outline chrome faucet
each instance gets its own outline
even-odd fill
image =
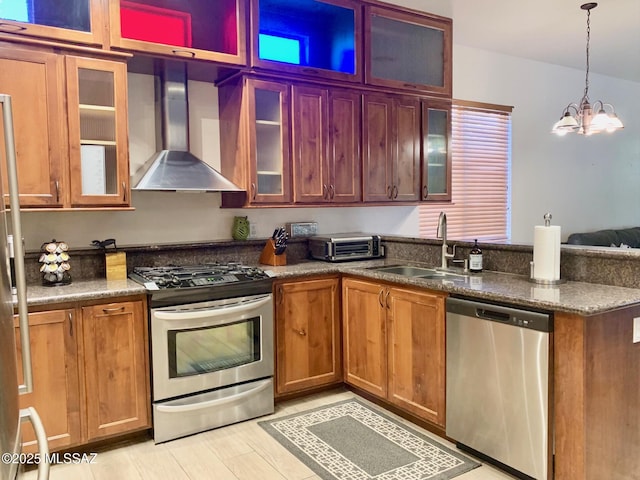
[[[446,215],[444,212],[440,212],[437,229],[436,235],[437,239],[442,239],[441,268],[444,269],[448,269],[448,259],[453,259],[455,255],[455,246],[453,253],[449,253],[447,242],[447,224]]]

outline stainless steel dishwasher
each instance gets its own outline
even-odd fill
[[[458,298],[447,298],[446,306],[446,435],[455,440],[459,447],[487,460],[496,462],[511,473],[521,478],[543,480],[551,479],[550,394],[549,378],[551,342],[553,320],[550,314],[528,311]]]

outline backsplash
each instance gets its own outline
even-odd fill
[[[242,241],[222,241],[205,243],[140,246],[119,248],[127,253],[127,268],[129,272],[134,266],[183,265],[235,261],[256,266],[266,239]],[[636,249],[601,249],[563,245],[561,251],[561,278],[565,280],[636,288],[640,288],[640,255]],[[515,245],[481,244],[483,252],[483,266],[485,270],[528,276],[533,255],[533,246]],[[383,236],[386,257],[400,261],[417,262],[430,266],[440,266],[441,244],[438,240]],[[72,280],[79,281],[105,277],[105,260],[103,252],[96,249],[69,251]],[[288,265],[308,261],[308,241],[302,237],[288,240],[287,255]],[[30,252],[24,257],[28,284],[41,284],[42,275],[39,271],[39,252]],[[456,258],[466,259],[473,244],[469,242],[456,242]]]

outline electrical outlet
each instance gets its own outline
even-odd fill
[[[257,236],[257,227],[254,223],[250,223],[249,225],[250,229],[249,236],[251,238],[256,238]]]
[[[633,343],[637,343],[640,342],[640,317],[637,317],[633,319]]]

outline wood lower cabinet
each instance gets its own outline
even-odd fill
[[[130,301],[82,307],[83,329],[83,340],[84,380],[86,391],[87,441],[139,429],[150,427],[150,399],[148,381],[147,335],[145,309],[142,301]]]
[[[396,288],[390,288],[386,303],[388,328],[388,398],[391,402],[408,411],[441,426],[445,426],[445,312],[444,295],[420,291]]]
[[[280,395],[302,391],[310,388],[342,382],[342,357],[340,324],[339,277],[324,277],[310,280],[278,283],[274,287],[276,295],[275,315],[276,345],[276,393]]]
[[[34,391],[20,396],[20,408],[35,407],[43,422],[49,441],[49,448],[53,451],[80,445],[110,436],[151,428],[146,297],[127,297],[107,304],[64,304],[58,309],[29,313],[29,325]],[[23,424],[23,452],[36,452],[37,446],[31,423]],[[14,321],[18,351],[19,380],[22,381],[20,338],[17,316]]]
[[[344,366],[344,376],[346,382],[385,399],[387,395],[387,333],[386,310],[383,306],[384,298],[384,287],[376,283],[351,279],[343,279],[342,290]]]
[[[29,314],[29,328],[34,389],[32,393],[19,396],[20,408],[34,407],[42,419],[51,450],[57,450],[80,443],[82,438],[81,427],[79,377],[77,348],[78,322],[73,309],[61,309]],[[22,423],[23,452],[36,452],[38,447],[31,423]],[[19,382],[23,383],[22,362],[22,354],[20,346],[20,332],[16,316],[15,325]]]
[[[445,294],[395,287],[359,279],[345,278],[343,282],[343,325],[345,376],[346,382],[384,399],[413,414],[440,426],[445,426]]]

